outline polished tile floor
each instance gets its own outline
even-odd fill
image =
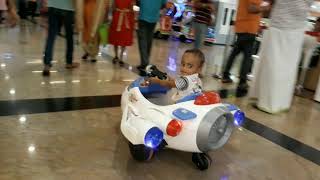
[[[230,94],[224,101],[237,104],[245,111],[250,123],[235,131],[226,146],[209,154],[213,159],[213,163],[207,171],[201,172],[194,167],[189,153],[167,150],[161,152],[151,161],[147,163],[140,163],[133,160],[130,155],[127,143],[121,134],[120,129],[121,111],[119,107],[119,100],[124,87],[139,76],[132,70],[139,62],[139,56],[136,44],[129,48],[126,53],[127,68],[122,68],[111,64],[112,47],[103,48],[96,64],[81,61],[81,67],[71,71],[64,69],[64,38],[58,37],[56,44],[53,72],[50,78],[41,77],[42,63],[42,54],[46,32],[44,28],[26,21],[16,28],[12,29],[0,28],[0,180],[23,179],[31,180],[56,179],[87,179],[91,180],[100,179],[179,179],[242,180],[320,180],[320,134],[318,130],[320,126],[320,104],[307,99],[295,97],[293,106],[289,112],[278,115],[270,115],[259,111],[253,108],[249,99],[245,98],[236,98],[231,94],[236,85],[222,85],[218,80],[211,77],[212,73],[217,73],[223,62],[225,50],[223,46],[203,47],[207,60],[204,72],[204,85],[206,90],[216,90],[227,89]],[[152,63],[167,71],[170,75],[175,75],[179,68],[181,54],[193,45],[170,41],[155,40],[152,55]],[[81,47],[76,46],[75,60],[79,62],[82,52]]]

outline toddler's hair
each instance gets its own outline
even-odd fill
[[[190,50],[186,50],[184,53],[184,54],[188,53],[193,54],[197,59],[198,57],[198,59],[200,63],[200,67],[202,67],[205,62],[205,56],[201,50],[197,49],[188,49]]]

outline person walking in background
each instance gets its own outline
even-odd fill
[[[27,19],[27,4],[26,0],[18,0],[19,11],[18,13],[21,19]]]
[[[79,63],[73,63],[73,54],[74,46],[73,35],[74,33],[73,28],[75,11],[75,7],[72,0],[48,0],[48,34],[45,47],[44,58],[44,63],[43,76],[50,76],[50,69],[52,65],[51,63],[53,56],[54,42],[58,33],[59,29],[59,21],[63,21],[65,29],[66,35],[66,42],[67,46],[66,53],[66,68],[69,69],[77,68],[79,65]],[[78,0],[74,2],[79,2]]]
[[[0,0],[0,23],[1,25],[2,21],[6,20],[9,25],[10,26],[12,27],[16,25],[19,19],[18,15],[17,14],[15,3],[13,0]]]
[[[28,0],[28,5],[27,5],[30,12],[31,20],[34,21],[35,15],[36,17],[37,5],[37,0]]]
[[[5,0],[0,0],[0,24],[2,24],[2,21],[6,20],[5,19],[5,15],[8,9],[7,5],[7,1]]]
[[[210,0],[195,0],[194,3],[195,16],[194,19],[193,27],[195,31],[195,40],[194,47],[197,49],[199,49],[208,30],[208,25],[212,24],[213,22],[212,23],[213,20],[211,15],[214,13],[214,6],[212,1]]]
[[[251,57],[253,52],[253,48],[256,36],[258,32],[261,17],[261,13],[270,9],[270,6],[261,6],[263,0],[243,0],[239,1],[236,19],[235,24],[235,30],[237,37],[237,39],[235,43],[231,53],[227,61],[223,74],[222,83],[231,83],[233,82],[230,76],[230,71],[234,62],[235,58],[242,52],[244,53],[243,61],[242,61],[240,73],[240,81],[237,88],[237,96],[241,97],[247,94],[248,89],[247,80],[247,75],[251,69],[252,63],[252,59]]]
[[[160,17],[160,10],[166,5],[167,1],[168,0],[139,0],[140,10],[137,35],[138,33],[138,39],[139,49],[141,61],[139,66],[137,67],[140,72],[143,73],[145,68],[149,63],[149,59],[152,47],[153,37],[155,27]]]
[[[134,17],[133,6],[136,2],[133,0],[116,0],[114,1],[113,10],[113,15],[112,22],[110,27],[109,36],[109,43],[113,45],[114,45],[114,49],[115,57],[113,58],[113,62],[114,64],[118,62],[121,66],[122,65],[124,64],[123,59],[123,54],[126,48],[126,46],[131,46],[133,42],[133,34],[135,22],[134,21]],[[120,54],[118,57],[118,53],[119,45],[121,48]]]
[[[83,48],[85,52],[83,56],[82,55],[82,60],[86,61],[89,57],[91,62],[96,62],[96,56],[98,55],[99,49],[100,40],[97,32],[98,28],[98,27],[103,21],[107,19],[103,18],[108,14],[109,4],[109,0],[77,0],[78,10],[77,15],[77,19],[79,20],[76,24],[78,25],[80,33],[82,33],[82,38]]]

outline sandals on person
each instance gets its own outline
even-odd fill
[[[88,61],[87,60],[89,56],[88,52],[87,54],[86,52],[82,57],[83,62],[84,61]]]
[[[43,68],[42,75],[45,76],[50,76],[50,70],[51,66],[49,65],[45,65],[44,70]]]
[[[119,62],[119,58],[118,57],[114,57],[112,60],[112,63],[115,64],[118,62]]]
[[[124,66],[125,63],[121,60],[120,59],[119,64],[120,66]]]
[[[76,63],[68,64],[64,67],[67,69],[72,69],[77,68],[81,65],[79,63],[75,62]]]

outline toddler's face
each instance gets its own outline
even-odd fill
[[[194,74],[202,72],[201,71],[201,64],[199,59],[192,54],[190,53],[185,53],[182,58],[180,70],[180,75],[181,75],[185,76]]]

